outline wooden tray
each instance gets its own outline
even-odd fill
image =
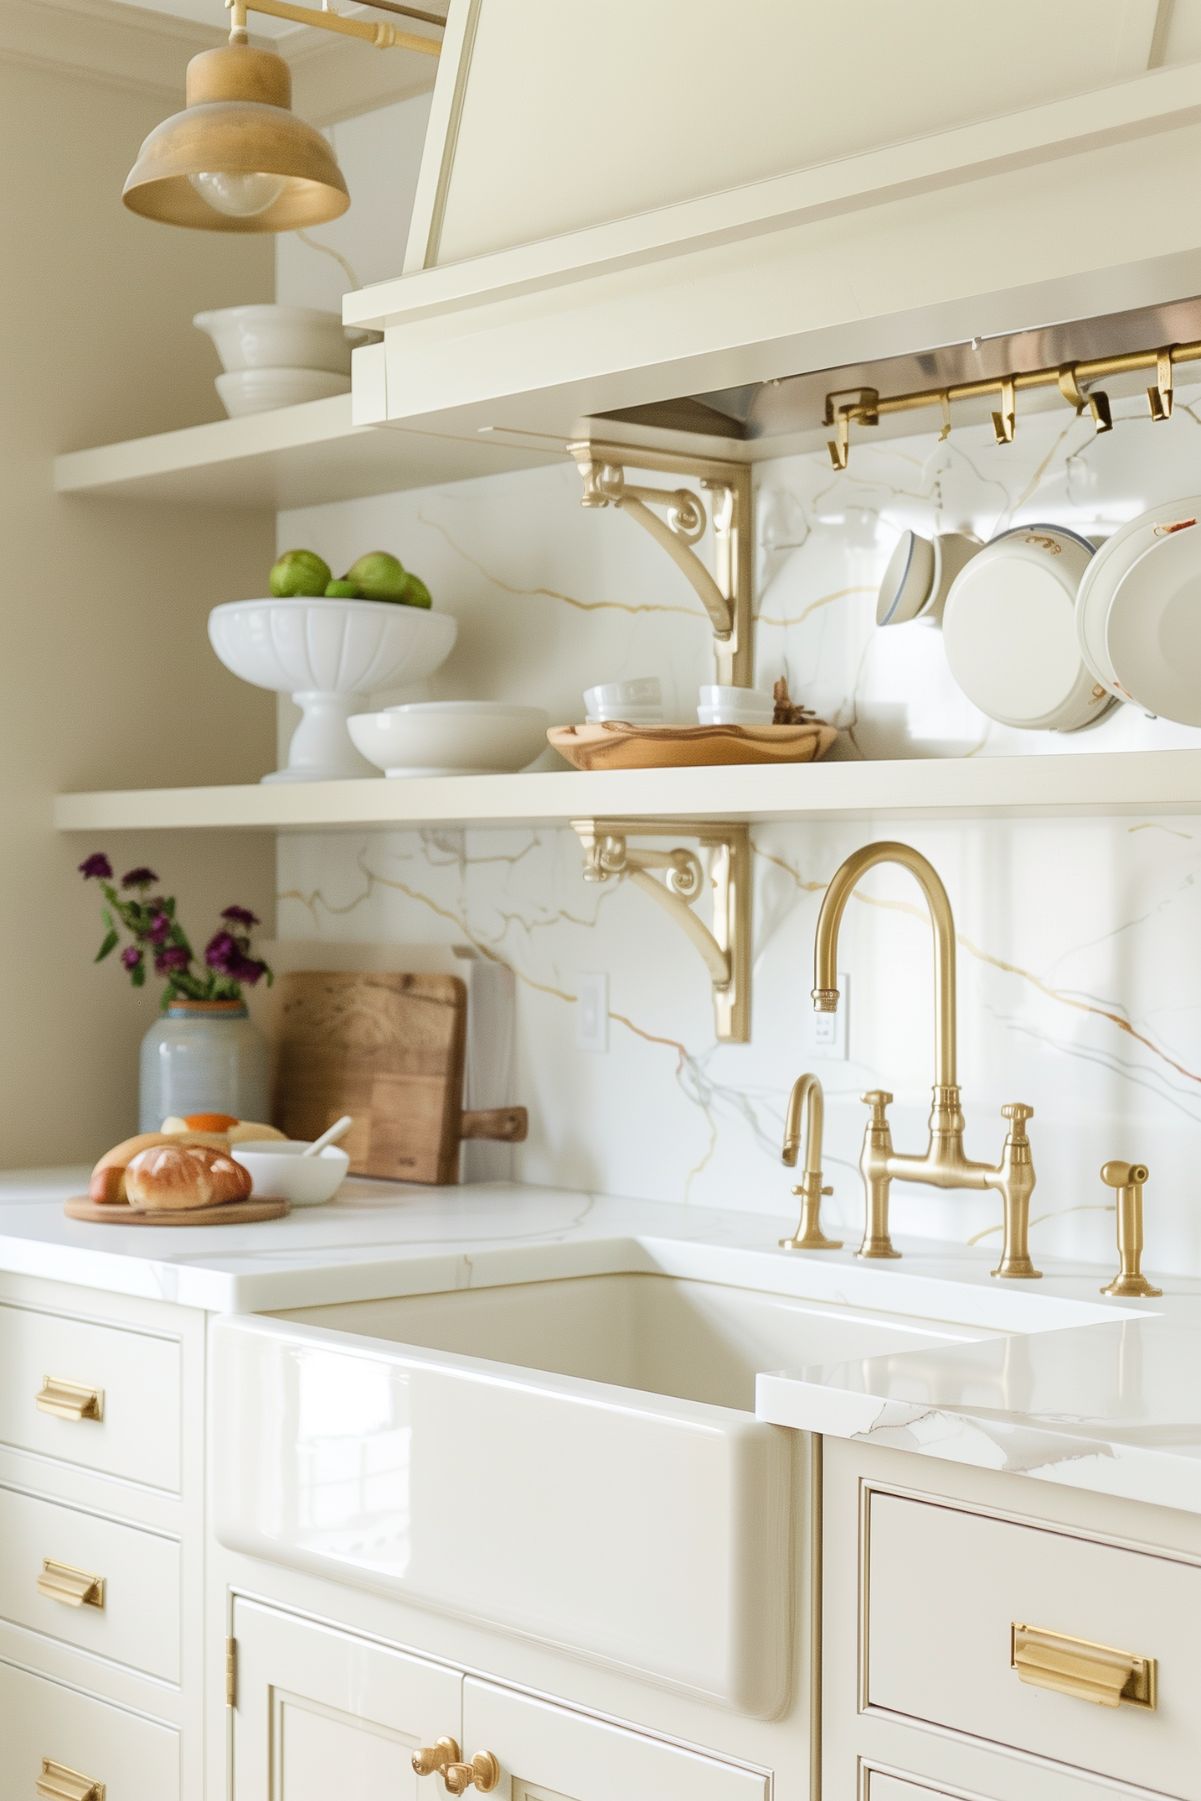
[[[818,720],[798,725],[769,725],[758,727],[665,725],[638,726],[616,721],[550,728],[547,741],[572,765],[580,770],[702,767],[730,765],[802,764],[821,759],[839,736],[836,729]]]
[[[282,1199],[251,1199],[191,1210],[148,1212],[135,1209],[126,1204],[97,1204],[85,1196],[69,1198],[63,1207],[66,1217],[84,1222],[130,1226],[171,1226],[184,1227],[261,1222],[282,1217],[290,1211],[290,1203]]]

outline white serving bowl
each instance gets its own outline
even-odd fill
[[[549,717],[543,709],[520,704],[480,701],[415,703],[350,717],[349,732],[358,750],[389,777],[509,773],[523,769],[544,751]]]
[[[294,1207],[322,1204],[333,1199],[349,1170],[349,1156],[339,1146],[329,1145],[312,1158],[302,1155],[308,1148],[308,1141],[251,1141],[234,1145],[230,1153],[233,1159],[247,1169],[252,1179],[252,1198],[285,1199]]]
[[[456,643],[457,621],[446,613],[375,601],[315,598],[311,599],[260,599],[226,603],[213,609],[208,620],[210,643],[224,666],[249,684],[292,695],[304,713],[291,742],[287,766],[263,780],[324,780],[366,776],[373,772],[353,748],[345,726],[350,714],[363,711],[371,692],[421,679],[440,666]]]
[[[350,376],[303,368],[254,368],[223,373],[215,378],[215,385],[227,415],[237,417],[291,406],[351,392]]]
[[[212,338],[225,371],[257,369],[303,369],[350,375],[352,348],[371,339],[373,333],[344,327],[337,313],[314,309],[264,303],[256,303],[203,312],[194,316],[193,324]]]
[[[657,705],[635,706],[616,705],[597,711],[589,709],[586,714],[587,723],[602,723],[610,721],[619,721],[625,723],[663,723],[665,719],[664,707]]]
[[[725,726],[758,727],[773,724],[774,705],[764,708],[733,708],[721,706],[697,706],[698,724],[709,726]]]

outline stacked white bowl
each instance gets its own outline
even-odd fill
[[[228,415],[235,417],[326,398],[351,391],[351,350],[373,334],[345,328],[336,312],[273,304],[250,304],[196,314],[192,323],[213,338],[224,372],[216,378],[216,388]]]
[[[703,725],[720,726],[758,727],[772,724],[775,703],[773,694],[765,691],[720,684],[706,684],[699,687],[698,722]]]

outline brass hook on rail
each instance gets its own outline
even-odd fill
[[[950,396],[948,390],[942,389],[939,395],[939,403],[942,416],[942,426],[938,436],[938,443],[946,442],[951,435],[952,425]]]
[[[849,466],[850,426],[852,418],[865,425],[876,425],[879,421],[878,404],[879,398],[877,389],[865,388],[837,391],[827,394],[823,424],[835,427],[836,437],[826,443],[833,469],[843,471]],[[844,404],[836,405],[841,400]]]
[[[997,445],[1014,442],[1016,423],[1016,388],[1013,376],[1009,375],[1002,378],[999,383],[1001,402],[1000,411],[992,411],[991,418]]]
[[[1157,352],[1156,383],[1146,389],[1150,415],[1152,421],[1159,422],[1171,418],[1173,408],[1173,371],[1172,346]]]
[[[1071,363],[1061,367],[1058,372],[1058,385],[1062,395],[1074,407],[1077,417],[1088,407],[1097,435],[1113,430],[1113,425],[1110,402],[1107,394],[1100,390],[1086,391],[1080,387],[1077,375],[1077,364]]]

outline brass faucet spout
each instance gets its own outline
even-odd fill
[[[919,884],[929,912],[934,946],[935,1042],[935,1086],[946,1088],[957,1087],[956,974],[955,935],[951,907],[945,888],[930,862],[911,847],[896,841],[882,841],[867,846],[849,856],[830,882],[820,909],[815,938],[813,1003],[816,1011],[834,1011],[838,1005],[837,958],[839,928],[847,902],[863,876],[878,864],[892,862],[909,871]]]
[[[796,1167],[800,1148],[802,1111],[807,1113],[805,1137],[807,1146],[805,1169],[807,1175],[820,1174],[824,1126],[824,1099],[820,1081],[813,1073],[806,1073],[797,1079],[791,1091],[786,1118],[782,1160],[789,1167]]]

